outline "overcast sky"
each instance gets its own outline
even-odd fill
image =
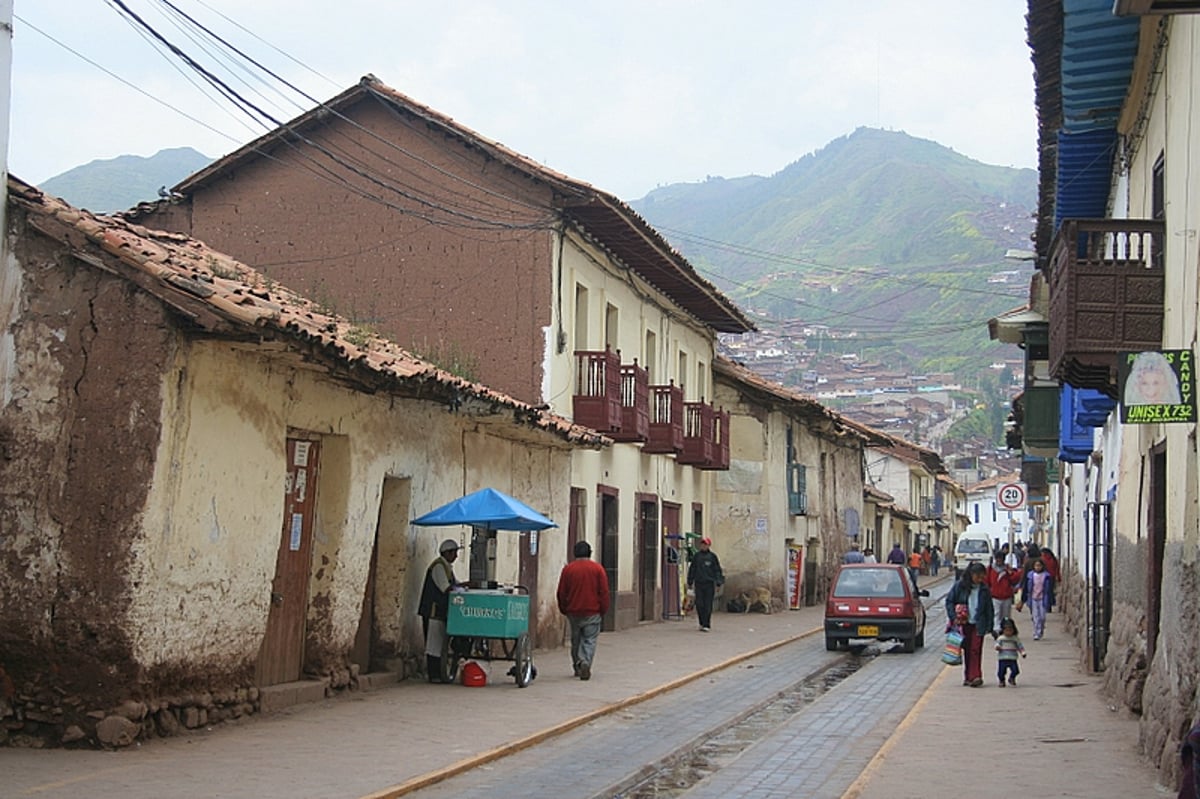
[[[1025,32],[1025,0],[804,0],[756,1],[608,0],[598,3],[539,0],[412,2],[405,0],[169,0],[316,100],[327,100],[368,74],[482,134],[561,172],[631,201],[662,184],[703,180],[706,176],[769,175],[861,126],[906,131],[988,164],[1036,168],[1032,67]],[[93,160],[187,145],[216,158],[266,131],[230,107],[203,94],[185,76],[180,61],[160,55],[115,9],[115,0],[16,0],[9,169],[33,184]],[[161,0],[119,0],[206,68],[228,73],[209,46],[182,32]],[[291,93],[287,100],[274,95],[271,115],[288,120],[314,104]]]

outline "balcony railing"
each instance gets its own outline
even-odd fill
[[[621,385],[620,389],[621,429],[611,435],[614,440],[622,442],[645,442],[649,436],[650,419],[649,410],[649,381],[648,370],[639,366],[635,358],[634,364],[620,365]]]
[[[1050,252],[1050,368],[1053,375],[1077,387],[1111,392],[1115,384],[1118,354],[1125,351],[1157,350],[1162,348],[1164,285],[1163,252],[1163,222],[1151,220],[1111,219],[1087,220],[1071,219],[1063,221]]]
[[[606,434],[618,433],[622,426],[620,353],[607,348],[603,351],[575,351],[577,384],[573,400],[573,421]]]
[[[646,442],[643,446],[643,452],[658,454],[676,454],[683,450],[684,436],[684,405],[682,389],[674,385],[673,380],[670,384],[650,386],[650,407],[649,434]]]
[[[683,448],[677,457],[678,463],[696,466],[702,469],[724,470],[729,468],[729,434],[730,416],[727,411],[718,411],[712,405],[702,401],[685,403]]]

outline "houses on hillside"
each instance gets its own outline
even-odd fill
[[[278,706],[285,695],[316,695],[421,672],[421,632],[414,606],[439,536],[409,520],[475,489],[496,486],[556,519],[562,534],[449,529],[466,549],[461,576],[474,584],[521,583],[531,594],[530,635],[544,648],[563,642],[552,589],[574,541],[588,540],[609,575],[613,599],[606,630],[678,617],[690,541],[708,535],[727,561],[728,591],[768,588],[775,601],[822,602],[828,581],[852,541],[951,542],[956,518],[943,498],[955,490],[934,452],[849,420],[718,355],[717,334],[750,331],[753,324],[622,201],[517,154],[370,78],[189,178],[170,197],[114,218],[90,215],[11,180],[10,260],[4,265],[0,361],[0,522],[16,534],[0,539],[0,670],[30,690],[0,708],[23,737],[116,744]],[[879,471],[874,450],[896,465]]]
[[[1036,268],[1025,305],[990,321],[992,337],[1022,345],[1026,359],[1024,388],[1013,404],[1013,439],[1024,451],[1021,479],[1031,495],[1048,499],[1049,540],[1063,570],[1060,601],[1082,646],[1087,668],[1102,672],[1113,703],[1140,715],[1143,754],[1160,767],[1161,783],[1175,785],[1182,736],[1200,719],[1200,640],[1193,629],[1200,614],[1200,493],[1193,364],[1200,313],[1200,244],[1191,200],[1200,196],[1200,105],[1186,100],[1198,91],[1200,20],[1193,4],[1096,0],[1029,0],[1029,36],[1036,72],[1041,184],[1036,240]],[[1153,384],[1158,394],[1138,393]]]

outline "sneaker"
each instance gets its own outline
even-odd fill
[[[1004,680],[1000,680],[998,684],[999,687],[1001,688],[1005,687],[1006,684]]]
[[[983,681],[982,678],[976,678],[970,681],[970,687],[979,687],[983,685]]]
[[[704,632],[710,632],[710,627],[708,626],[703,626],[699,629]]]
[[[589,664],[581,664],[578,671],[578,675],[581,680],[586,681],[590,679],[591,673],[591,669]]]
[[[1014,678],[1010,678],[1009,681],[1009,685],[1013,687],[1017,686],[1016,679]]]

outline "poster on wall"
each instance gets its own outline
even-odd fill
[[[1122,352],[1118,362],[1118,383],[1121,400],[1121,422],[1127,424],[1196,422],[1195,379],[1193,371],[1194,356],[1191,350],[1162,350],[1164,351]]]
[[[803,545],[788,541],[787,546],[787,569],[786,573],[787,605],[789,609],[796,610],[802,608],[803,598],[802,586],[804,573],[803,562]]]

